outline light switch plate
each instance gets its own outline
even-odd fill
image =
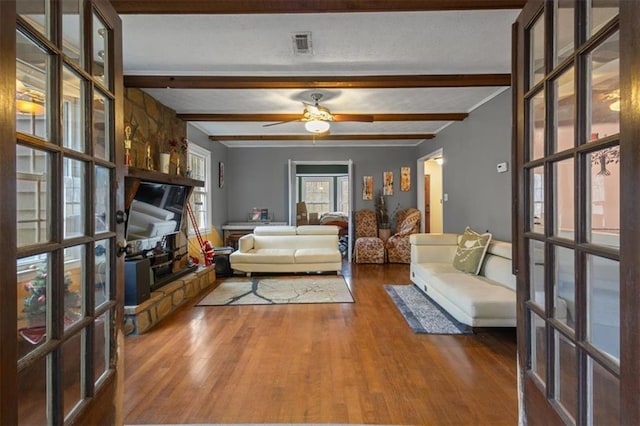
[[[504,162],[497,164],[497,172],[499,173],[503,173],[508,171],[508,164],[507,162]]]

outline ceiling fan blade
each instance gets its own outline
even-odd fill
[[[289,120],[272,123],[265,124],[261,127],[269,127],[273,126],[287,123],[291,122],[300,121],[300,119],[295,119],[293,120]]]
[[[374,122],[374,116],[365,114],[333,114],[333,121],[341,121],[364,122]]]

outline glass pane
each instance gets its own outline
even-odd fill
[[[50,60],[48,55],[18,31],[16,45],[16,131],[48,140],[49,132],[47,109],[48,97],[48,83],[47,78]]]
[[[85,150],[85,140],[84,95],[84,81],[69,69],[65,67],[63,69],[63,91],[62,114],[63,146],[82,152]]]
[[[82,10],[82,0],[61,0],[61,6],[63,11],[62,20],[63,51],[67,56],[67,60],[79,65],[81,64],[82,29],[81,25],[80,14]]]
[[[65,329],[77,322],[83,317],[82,312],[83,301],[82,297],[85,279],[85,246],[75,246],[64,250],[64,325]]]
[[[529,141],[528,145],[529,149],[529,160],[534,160],[540,158],[544,155],[544,139],[545,115],[544,96],[543,92],[539,92],[529,100]]]
[[[17,327],[19,336],[18,351],[18,359],[20,359],[47,341],[48,335],[47,314],[49,307],[47,296],[51,287],[51,281],[47,273],[49,266],[49,257],[45,254],[17,259]]]
[[[574,68],[572,67],[554,81],[555,104],[555,118],[556,124],[554,152],[559,152],[574,147],[575,133],[575,106],[576,102],[574,82]]]
[[[93,65],[92,74],[97,80],[102,82],[109,89],[109,64],[110,60],[109,55],[109,32],[106,27],[106,26],[98,16],[94,14],[93,17],[93,46],[92,55]]]
[[[308,214],[317,212],[318,218],[324,213],[332,211],[333,199],[333,178],[302,177],[302,192],[301,201],[305,201]]]
[[[619,0],[591,0],[590,19],[590,28],[591,30],[590,35],[594,35],[614,17],[619,14]]]
[[[110,318],[110,312],[108,311],[96,319],[94,325],[94,382],[96,382],[109,370],[110,346],[109,332]]]
[[[50,226],[49,222],[50,208],[48,193],[50,192],[49,155],[45,152],[17,145],[16,150],[16,170],[17,174],[16,185],[17,219],[17,239],[18,247],[47,242],[50,240]]]
[[[85,202],[84,198],[85,184],[85,166],[83,162],[66,158],[64,160],[64,210],[63,215],[65,219],[64,224],[64,238],[70,238],[85,235]]]
[[[554,287],[554,318],[570,327],[574,330],[576,317],[575,306],[575,269],[574,250],[556,246],[554,247],[555,256]]]
[[[191,198],[191,205],[199,230],[201,231],[208,227],[206,216],[206,194],[199,191],[193,190]],[[189,226],[192,226],[191,222]]]
[[[531,371],[546,387],[546,374],[547,370],[546,359],[546,354],[547,350],[545,324],[544,320],[531,310]]]
[[[588,254],[586,258],[587,264],[587,340],[604,353],[619,362],[620,352],[620,267],[619,262],[612,260]]]
[[[620,89],[619,66],[619,34],[617,32],[592,51],[588,58],[591,78],[590,83],[591,98],[589,132],[591,140],[597,139],[620,133]]]
[[[81,379],[81,366],[83,365],[82,356],[82,343],[83,339],[81,337],[84,331],[77,333],[64,343],[62,347],[63,381],[63,393],[64,415],[66,418],[74,407],[81,401],[82,394]]]
[[[530,217],[529,230],[540,233],[544,233],[544,170],[543,165],[530,170]]]
[[[110,198],[111,194],[110,187],[110,172],[107,168],[99,166],[95,166],[95,218],[95,232],[97,233],[109,231],[110,219]]]
[[[610,373],[589,356],[588,358],[588,424],[595,425],[620,425],[620,386],[619,379]]]
[[[619,147],[615,146],[591,153],[587,155],[587,164],[591,164],[590,171],[587,176],[587,195],[590,196],[587,206],[587,217],[590,223],[587,229],[587,240],[591,243],[619,248],[620,244],[620,172],[619,164],[620,154]]]
[[[553,163],[554,171],[554,187],[555,204],[554,208],[555,212],[554,231],[554,235],[559,236],[563,238],[574,239],[575,237],[574,231],[575,227],[574,214],[574,162],[572,158]]]
[[[529,240],[529,251],[530,273],[530,298],[532,301],[543,309],[545,308],[545,297],[544,276],[545,264],[544,243],[536,240]]]
[[[18,373],[18,387],[17,391],[18,405],[18,423],[21,425],[47,425],[52,423],[47,420],[47,367],[46,358],[42,357],[22,371]]]
[[[97,91],[95,91],[93,99],[93,132],[94,154],[96,157],[107,160],[111,160],[110,153],[110,129],[108,124],[110,119],[110,100],[106,97]]]
[[[542,14],[533,25],[529,31],[530,43],[530,53],[529,57],[530,61],[529,68],[529,76],[530,88],[543,79],[545,74],[544,63],[544,20]]]
[[[106,239],[95,242],[95,306],[98,307],[110,299],[110,241]]]
[[[42,34],[46,36],[50,35],[50,29],[49,18],[50,14],[49,7],[49,1],[45,0],[20,0],[15,2],[16,8],[16,13]]]
[[[565,59],[572,55],[574,48],[574,17],[575,13],[574,4],[574,0],[559,0],[555,5],[555,27],[556,35],[555,33],[556,64],[560,63]]]
[[[578,378],[577,355],[575,345],[568,339],[558,332],[554,332],[556,346],[555,361],[556,370],[555,385],[555,399],[559,404],[563,410],[574,422],[577,417],[577,386]]]

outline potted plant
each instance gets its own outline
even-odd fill
[[[24,289],[29,293],[23,300],[23,311],[30,327],[44,327],[46,323],[47,299],[47,273],[46,266],[39,268],[35,277],[24,285]],[[81,314],[79,308],[80,296],[78,292],[71,289],[72,282],[69,272],[64,275],[64,288],[65,324],[73,322],[79,318]]]

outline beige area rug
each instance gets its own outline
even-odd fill
[[[236,278],[226,279],[210,293],[203,298],[196,306],[245,305],[326,303],[353,303],[354,300],[343,276],[295,276],[263,277]]]

